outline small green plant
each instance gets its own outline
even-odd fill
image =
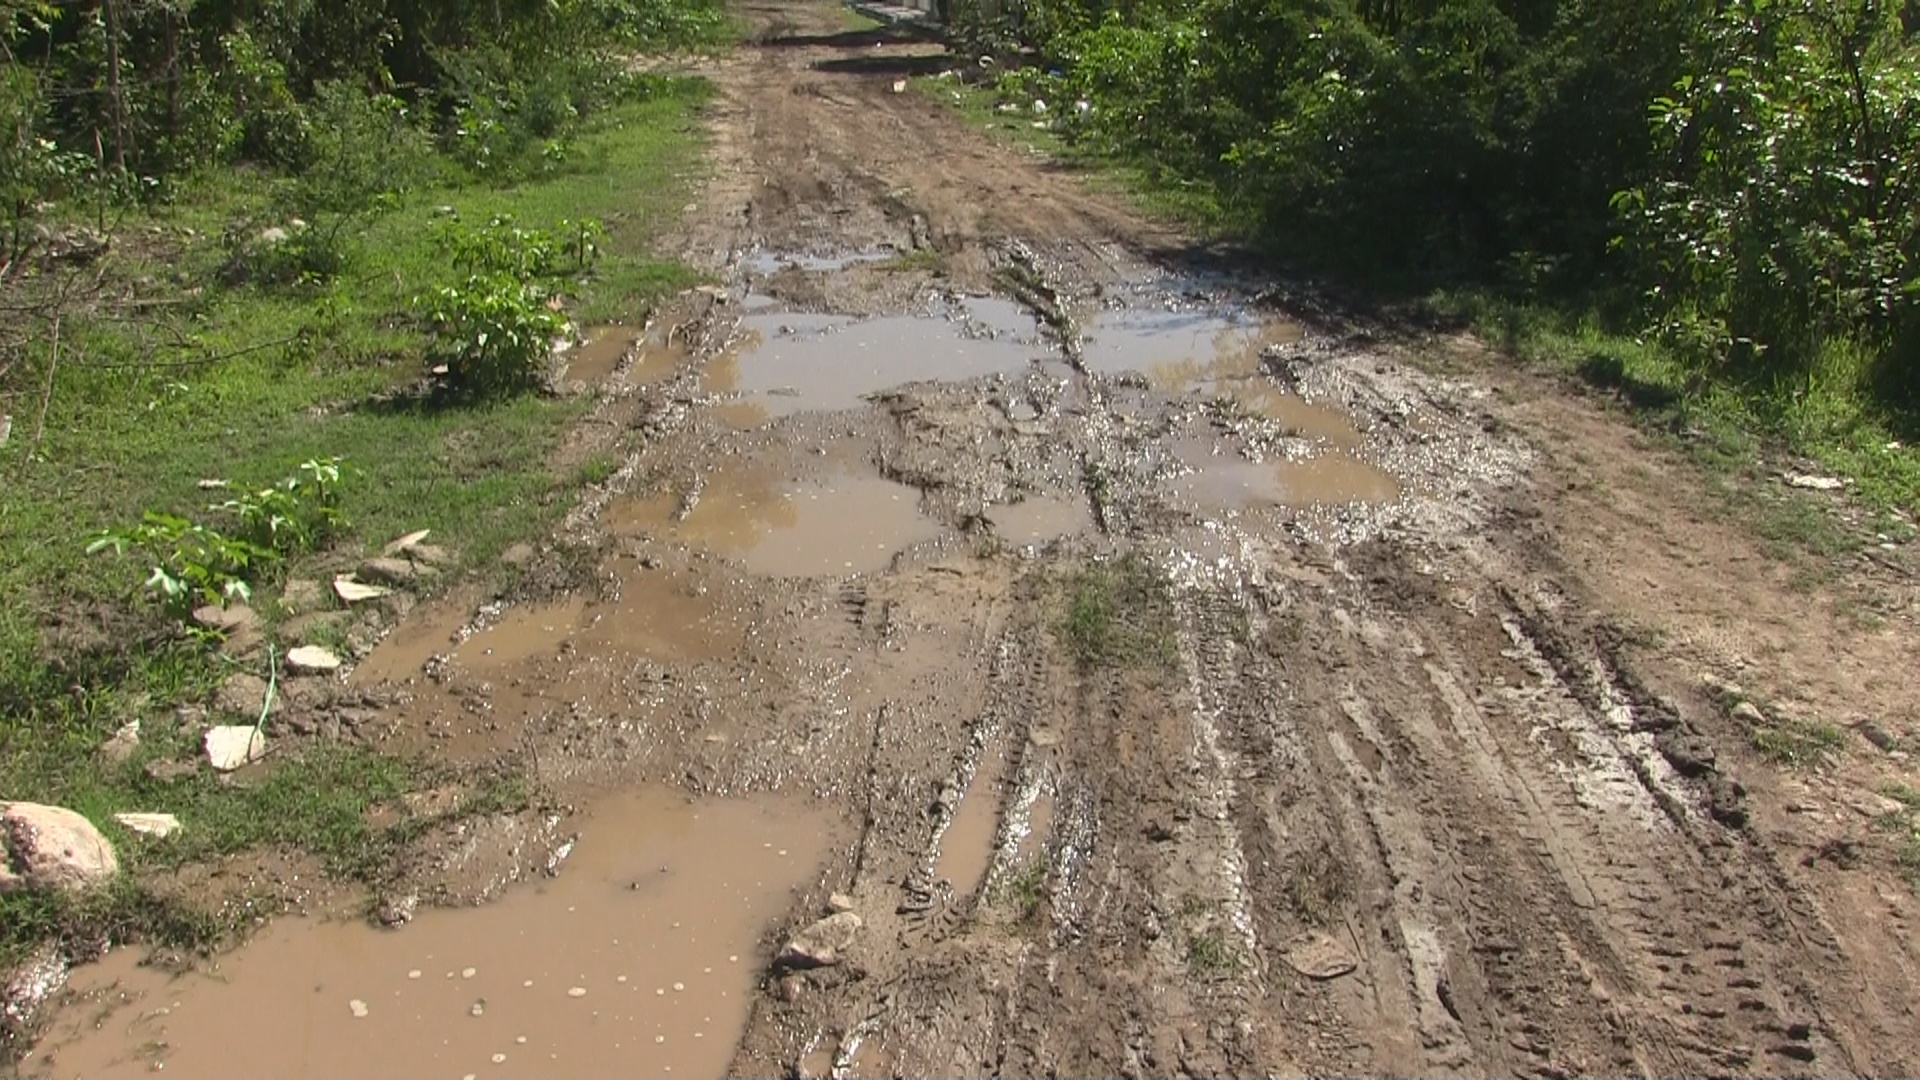
[[[110,550],[119,555],[133,550],[143,556],[151,568],[143,588],[160,602],[169,613],[182,620],[198,605],[250,600],[252,579],[279,556],[272,550],[239,538],[229,537],[186,518],[147,511],[139,524],[127,528],[103,530],[87,547],[88,555]]]
[[[1794,720],[1784,720],[1772,726],[1756,729],[1752,737],[1754,746],[1764,758],[1775,765],[1798,768],[1809,768],[1831,764],[1834,756],[1845,746],[1845,733],[1831,724]]]
[[[583,487],[603,483],[617,471],[617,461],[609,455],[600,454],[592,457],[581,464],[578,471],[579,482]]]
[[[1067,608],[1059,633],[1081,667],[1169,664],[1173,656],[1171,610],[1165,581],[1151,565],[1137,555],[1129,554],[1110,563],[1095,564],[1079,570],[1068,582]]]
[[[1187,942],[1186,961],[1189,969],[1196,974],[1204,976],[1222,976],[1238,971],[1243,963],[1239,953],[1218,929],[1210,928],[1190,935]]]
[[[1000,896],[1013,907],[1017,922],[1030,921],[1038,911],[1047,894],[1048,862],[1044,857],[1038,857],[1024,864],[1004,879],[999,890]]]
[[[339,506],[339,489],[344,459],[337,457],[327,459],[311,459],[301,464],[296,473],[272,487],[234,498],[210,508],[231,514],[240,522],[239,535],[250,543],[283,555],[315,549],[347,525]]]
[[[525,281],[589,272],[597,262],[607,230],[598,219],[562,219],[554,231],[524,227],[511,215],[496,215],[479,227],[467,227],[455,214],[442,218],[437,227],[439,241],[456,268],[471,275],[508,274]]]
[[[566,327],[566,318],[549,306],[545,290],[504,273],[471,276],[464,285],[442,287],[419,302],[432,327],[429,362],[444,364],[450,381],[459,388],[484,394],[521,391],[538,386],[549,361],[554,338]]]
[[[185,619],[197,605],[250,601],[253,587],[288,555],[317,547],[346,524],[338,506],[343,458],[310,459],[279,484],[211,506],[208,512],[232,515],[239,527],[229,534],[184,517],[148,511],[136,526],[102,530],[86,547],[87,554],[138,552],[151,568],[142,588],[176,618]]]

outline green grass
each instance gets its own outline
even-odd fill
[[[1146,666],[1170,666],[1175,656],[1171,606],[1164,577],[1142,557],[1130,554],[1110,562],[1094,563],[1076,570],[1067,581],[1065,611],[1058,628],[1059,637],[1082,668]]]
[[[1223,932],[1211,928],[1188,935],[1185,959],[1190,971],[1203,977],[1215,977],[1233,974],[1241,969],[1243,960],[1238,950],[1228,943]]]
[[[137,594],[146,569],[133,560],[82,554],[90,534],[153,510],[199,515],[220,495],[198,487],[207,478],[264,486],[306,458],[345,455],[349,469],[340,498],[351,527],[330,550],[292,560],[283,572],[303,577],[355,559],[410,529],[430,528],[468,572],[489,565],[504,547],[545,530],[567,509],[575,487],[610,475],[610,458],[556,471],[550,454],[587,401],[527,396],[468,403],[434,402],[409,393],[421,377],[426,338],[410,307],[416,294],[455,278],[429,224],[445,205],[471,223],[510,213],[525,227],[550,228],[562,219],[601,218],[607,229],[597,270],[567,286],[573,316],[582,323],[639,318],[666,292],[696,280],[689,268],[653,256],[648,246],[684,203],[702,151],[695,112],[709,93],[703,82],[663,78],[646,95],[593,117],[558,172],[508,186],[462,185],[445,165],[433,171],[444,179],[360,224],[346,272],[327,284],[281,288],[225,285],[218,279],[224,223],[256,215],[271,181],[243,170],[205,179],[147,218],[123,222],[103,279],[163,293],[167,301],[139,323],[77,315],[62,321],[61,352],[42,442],[34,440],[41,374],[5,387],[15,430],[0,456],[0,778],[5,797],[71,805],[108,829],[114,811],[174,811],[186,829],[163,845],[117,834],[135,871],[267,845],[316,853],[337,873],[366,878],[387,849],[363,822],[365,809],[410,787],[417,768],[359,750],[312,748],[274,757],[257,783],[229,784],[204,773],[163,784],[139,768],[154,756],[195,759],[197,731],[169,732],[175,702],[204,700],[232,665],[176,633]],[[133,718],[144,722],[142,750],[127,766],[106,765],[94,751],[113,730]],[[22,924],[44,925],[50,907],[29,918]]]
[[[1794,768],[1812,768],[1830,764],[1846,743],[1845,733],[1831,724],[1792,720],[1783,720],[1755,730],[1752,735],[1753,745],[1763,758],[1775,765]]]
[[[1891,783],[1881,788],[1881,793],[1899,804],[1901,808],[1882,817],[1878,823],[1881,828],[1894,836],[1896,861],[1911,886],[1920,888],[1920,790],[1905,784]]]
[[[999,899],[1011,906],[1017,922],[1026,923],[1036,915],[1046,898],[1049,869],[1048,860],[1043,856],[1028,861],[1003,879],[997,891]]]

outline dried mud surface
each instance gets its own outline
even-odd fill
[[[1444,365],[1273,301],[1285,291],[1221,271],[1073,176],[974,132],[937,102],[892,87],[941,51],[897,32],[849,32],[835,4],[761,1],[744,6],[756,42],[717,64],[715,178],[674,243],[727,285],[691,294],[615,359],[593,358],[606,393],[565,454],[620,453],[622,464],[539,556],[552,594],[487,606],[458,595],[425,606],[350,677],[389,696],[381,745],[476,767],[509,762],[580,806],[623,788],[800,800],[833,823],[831,849],[761,940],[760,964],[840,893],[865,924],[838,964],[758,978],[730,1076],[1175,1075],[1893,1075],[1920,1072],[1911,898],[1864,797],[1907,765],[1856,740],[1829,771],[1785,775],[1757,757],[1748,730],[1699,686],[1709,670],[1804,716],[1913,734],[1914,600],[1906,578],[1846,584],[1887,600],[1876,630],[1849,623],[1835,594],[1786,591],[1771,565],[1601,407],[1452,349]],[[452,824],[421,839],[389,905],[478,903],[561,863],[574,832],[565,815]],[[994,372],[889,387],[827,412],[803,403],[849,393],[845,373],[809,375],[805,334],[850,344],[869,332],[880,350],[985,342],[1014,356]],[[1121,585],[1105,631],[1132,648],[1076,654],[1075,599],[1094,579]],[[1135,371],[1109,354],[1129,348],[1193,360]],[[789,366],[755,382],[745,366],[791,344]]]

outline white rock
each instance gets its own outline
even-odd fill
[[[1846,486],[1846,481],[1840,478],[1788,472],[1782,474],[1782,478],[1789,486],[1801,489],[1825,491],[1836,491]]]
[[[285,658],[290,670],[297,674],[323,674],[337,671],[342,665],[342,659],[328,649],[318,646],[308,645],[294,648],[288,651]]]
[[[0,803],[0,889],[0,893],[31,889],[78,891],[98,886],[111,879],[118,871],[117,857],[110,843],[87,818],[69,809],[26,802]]]
[[[181,829],[181,824],[175,815],[160,813],[129,812],[114,814],[114,820],[131,831],[159,838],[163,838]]]
[[[853,943],[864,924],[860,916],[852,912],[838,912],[819,920],[804,930],[788,943],[775,958],[775,967],[798,968],[812,968],[832,966],[842,962],[844,953]]]
[[[377,599],[390,595],[392,590],[379,586],[369,585],[359,581],[351,575],[340,575],[335,578],[333,584],[336,595],[344,602],[350,604],[363,601]]]
[[[358,999],[354,999],[349,1002],[349,1008],[351,1015],[355,1018],[366,1018],[369,1014],[369,1007],[365,1001]]]
[[[266,743],[265,737],[256,726],[225,725],[210,728],[205,735],[204,744],[208,760],[214,769],[224,772],[232,771],[265,755]]]
[[[423,542],[431,533],[431,529],[421,529],[398,538],[387,544],[383,549],[383,555],[387,557],[394,557],[403,555],[412,548]]]

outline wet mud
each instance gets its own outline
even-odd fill
[[[228,976],[151,984],[115,956],[84,975],[26,1072],[106,1075],[217,1060],[231,1040],[205,1018],[257,1007],[307,1036],[256,1042],[250,1075],[607,1075],[606,1066],[679,1076],[1640,1075],[1886,1075],[1920,1069],[1916,966],[1900,936],[1871,934],[1766,830],[1780,801],[1688,668],[1629,643],[1577,521],[1561,517],[1553,425],[1528,429],[1482,380],[1436,374],[1346,324],[1276,302],[1276,284],[1231,272],[1072,177],[968,129],[940,103],[833,65],[853,51],[904,61],[940,52],[909,34],[847,35],[833,4],[764,1],[741,8],[759,43],[718,64],[713,179],[675,243],[725,285],[688,296],[608,367],[591,431],[620,457],[560,531],[585,583],[557,595],[451,595],[421,607],[347,677],[397,696],[378,745],[466,769],[518,771],[555,807],[425,829],[378,904],[417,910],[391,930],[282,921],[217,964]]]

